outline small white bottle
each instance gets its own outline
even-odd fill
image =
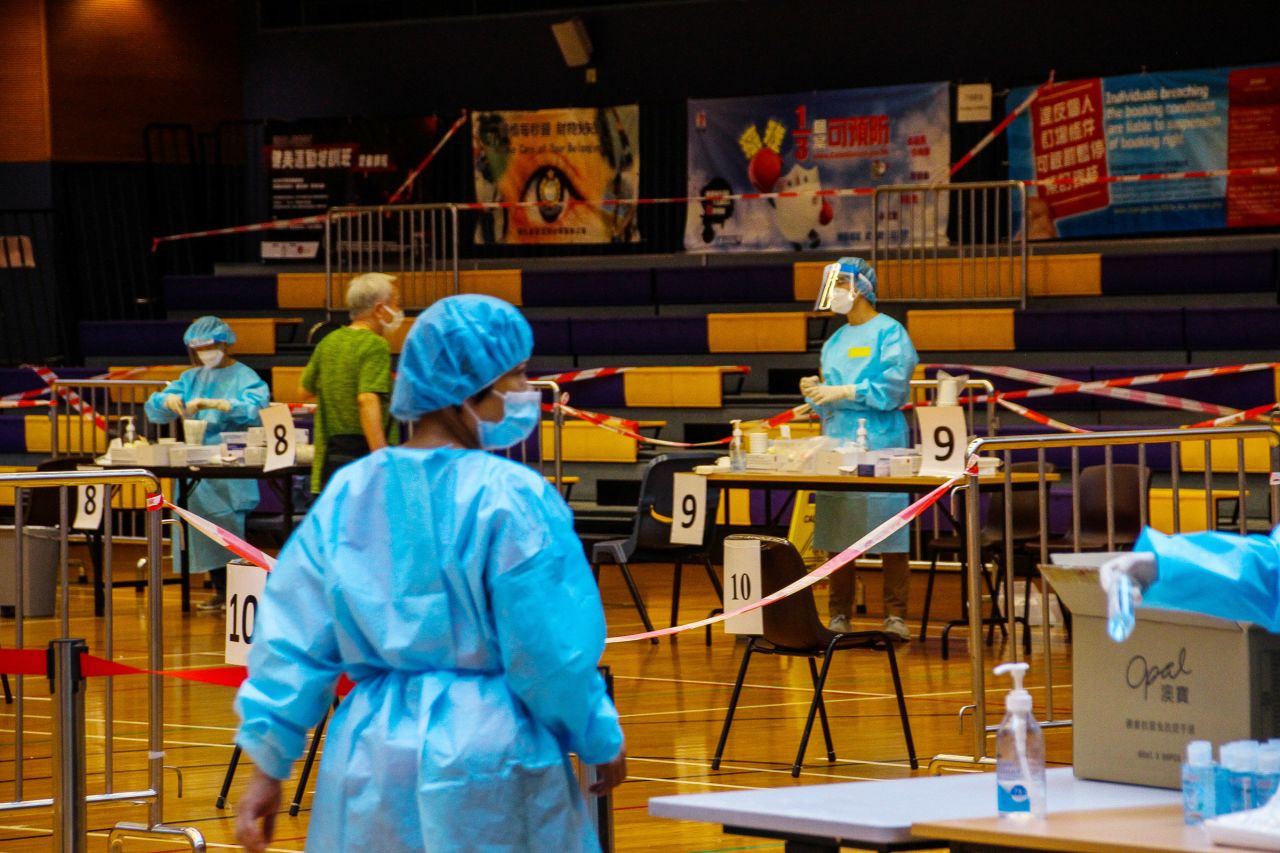
[[[746,470],[746,457],[740,421],[734,419],[732,437],[730,448],[730,470],[736,472],[741,472]]]
[[[1242,740],[1225,745],[1230,748],[1222,760],[1226,770],[1229,795],[1228,812],[1236,812],[1250,810],[1259,806],[1255,801],[1254,788],[1255,775],[1258,768],[1258,743]]]
[[[858,418],[858,427],[856,433],[855,443],[859,451],[866,452],[869,448],[869,434],[866,426],[867,422],[867,418]]]
[[[1258,767],[1254,783],[1254,805],[1258,808],[1267,806],[1280,788],[1280,745],[1269,741],[1258,748]]]
[[[133,417],[126,416],[122,418],[124,425],[124,431],[122,441],[124,447],[132,447],[137,438]]]
[[[1216,769],[1212,757],[1212,743],[1206,740],[1198,740],[1189,742],[1186,749],[1186,759],[1182,767],[1182,786],[1184,802],[1184,822],[1188,825],[1196,825],[1217,814],[1215,802],[1215,789]]]
[[[996,675],[1010,674],[1015,686],[1006,697],[1006,713],[997,731],[996,746],[997,811],[1001,819],[1025,821],[1044,818],[1046,813],[1046,788],[1043,732],[1032,715],[1032,696],[1021,686],[1028,667],[1027,663],[1004,663],[993,669]]]
[[[780,439],[788,441],[792,438],[790,424],[783,424],[780,428]]]

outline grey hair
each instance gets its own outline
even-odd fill
[[[377,303],[390,301],[396,277],[382,273],[372,272],[354,277],[348,285],[346,293],[346,304],[351,318],[356,319],[371,311]]]

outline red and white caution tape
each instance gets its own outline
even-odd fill
[[[322,224],[329,218],[329,214],[318,214],[303,217],[215,229],[163,236],[153,238],[151,252],[156,252],[162,243],[190,239],[274,230],[283,230],[292,229],[311,224]]]
[[[607,644],[639,641],[671,635],[715,624],[774,603],[813,585],[844,567],[908,524],[940,499],[968,474],[953,477],[881,524],[843,551],[795,582],[757,601],[725,613],[682,625],[641,633],[607,638]]]
[[[60,378],[48,367],[32,365],[26,365],[32,370],[52,389],[56,390],[57,395],[64,400],[85,419],[92,419],[99,430],[106,432],[108,428],[106,420],[94,410],[92,406],[81,398],[79,394],[65,387],[55,386]]]
[[[40,400],[31,399],[27,400],[0,400],[0,409],[46,408],[52,405],[52,402],[48,400]]]
[[[1027,110],[1036,99],[1053,84],[1055,74],[1051,72],[1047,81],[1036,89],[995,127],[987,134],[968,152],[950,167],[947,178],[952,177],[978,154],[1007,129],[1009,125]],[[942,183],[941,178],[934,185]]]
[[[1068,173],[1053,177],[1027,181],[1027,185],[1043,186],[1056,185],[1076,185],[1135,183],[1158,181],[1169,181],[1240,177],[1261,177],[1280,176],[1280,166],[1261,166],[1177,172],[1096,176],[1091,178],[1073,177]]]
[[[238,556],[267,571],[272,571],[277,560],[229,531],[189,511],[176,506],[157,493],[147,494],[147,511],[157,511],[166,507],[187,522],[187,524]]]
[[[460,129],[467,119],[467,113],[464,109],[457,119],[422,161],[409,174],[404,182],[388,200],[387,205],[394,205],[410,191],[415,181],[454,134]]]
[[[984,373],[1018,381],[1038,384],[1045,387],[998,393],[998,397],[1004,399],[1021,399],[1081,393],[1218,416],[1235,414],[1236,409],[1211,403],[1206,403],[1176,396],[1133,390],[1131,386],[1241,372],[1275,367],[1274,363],[1258,364],[1199,369],[1121,378],[1080,382],[1040,372],[1015,367],[980,365],[932,364],[927,367]],[[986,402],[984,395],[974,398],[975,402]]]
[[[1189,428],[1193,429],[1229,426],[1248,420],[1258,418],[1278,408],[1276,403],[1267,403],[1230,415],[1193,424]]]
[[[1091,431],[1064,423],[1041,413],[1005,399],[997,394],[995,402],[1003,407],[1034,422],[1066,432],[1080,434],[1088,433]]]
[[[710,441],[694,443],[673,441],[646,436],[638,432],[639,426],[637,422],[576,408],[562,402],[559,407],[567,414],[642,443],[657,446],[684,449],[724,446],[732,442],[732,436]],[[807,403],[765,419],[739,422],[740,428],[745,429],[758,425],[768,428],[773,428],[808,415],[811,409]],[[543,411],[553,411],[554,407],[549,404],[544,404]]]

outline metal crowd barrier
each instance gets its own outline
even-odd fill
[[[1000,455],[1004,477],[1004,529],[1012,529],[1013,497],[1010,465],[1014,451],[1033,452],[1038,468],[1037,500],[1039,512],[1038,560],[1041,564],[1049,562],[1049,492],[1046,477],[1046,451],[1069,448],[1072,491],[1072,547],[1079,551],[1082,531],[1080,475],[1080,448],[1103,447],[1107,550],[1116,550],[1117,541],[1114,461],[1116,447],[1134,448],[1140,488],[1146,481],[1148,448],[1168,444],[1171,471],[1159,484],[1169,489],[1172,528],[1175,533],[1183,531],[1181,500],[1184,466],[1198,470],[1195,453],[1203,452],[1202,483],[1205,507],[1204,530],[1218,529],[1214,484],[1219,479],[1234,474],[1228,482],[1234,489],[1239,504],[1234,526],[1241,534],[1248,532],[1247,494],[1250,476],[1267,498],[1269,524],[1280,525],[1280,480],[1271,479],[1270,472],[1280,471],[1280,435],[1272,426],[1252,425],[1220,428],[1143,430],[1039,436],[977,437],[969,445],[968,454],[991,453]],[[975,720],[973,762],[982,762],[988,758],[986,737],[996,727],[986,725],[985,677],[987,670],[983,640],[981,527],[978,476],[972,473],[960,488],[964,489],[969,601],[969,648]],[[1052,668],[1049,650],[1048,586],[1041,588],[1041,638],[1045,652],[1047,723],[1068,726],[1070,721],[1054,721]],[[1004,614],[1008,622],[1010,654],[1017,660],[1013,603],[1014,541],[1005,536]],[[1139,527],[1147,526],[1150,518],[1150,490],[1157,480],[1152,476],[1151,485],[1138,497]],[[1266,463],[1255,460],[1250,470],[1246,442],[1267,442]],[[967,761],[966,757],[938,756],[941,761]],[[1216,456],[1219,473],[1214,472]]]
[[[147,720],[147,787],[142,789],[118,791],[115,784],[114,677],[104,678],[103,791],[86,794],[84,747],[83,689],[79,686],[79,646],[54,660],[53,673],[72,679],[55,688],[55,751],[55,797],[26,799],[25,701],[24,676],[15,676],[14,693],[15,745],[12,801],[0,803],[0,812],[55,806],[55,837],[63,842],[62,850],[84,850],[86,830],[83,803],[147,801],[148,821],[145,831],[162,831],[163,815],[163,687],[160,672],[164,665],[161,559],[161,513],[151,511],[144,516],[149,573],[147,592],[148,628]],[[110,472],[86,471],[0,474],[0,486],[15,488],[14,561],[14,645],[23,648],[25,619],[24,500],[26,489],[59,488],[65,510],[68,488],[95,486],[111,491],[124,487],[140,487],[151,493],[160,491],[160,481],[148,471],[133,469]],[[114,513],[109,499],[103,502],[104,571],[109,590],[111,581]],[[67,638],[69,625],[69,582],[64,546],[60,580],[61,636]],[[115,648],[112,596],[106,596],[103,657],[113,660]]]
[[[880,298],[897,301],[1017,302],[1025,308],[1027,292],[1026,188],[1021,180],[932,185],[890,185],[875,187],[872,199],[872,265],[876,268]]]
[[[459,292],[459,219],[457,206],[450,204],[332,207],[327,213],[324,232],[325,279],[325,305],[327,321],[332,322],[344,306],[343,289],[353,276],[368,272],[384,272],[397,275],[403,308],[424,309],[439,299]]]

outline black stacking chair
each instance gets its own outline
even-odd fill
[[[814,691],[799,748],[791,770],[792,777],[799,775],[816,714],[820,718],[829,762],[836,758],[822,693],[835,652],[853,649],[880,651],[887,654],[911,768],[919,768],[892,639],[880,631],[862,631],[840,634],[830,631],[819,617],[811,587],[762,608],[763,637],[751,637],[746,647],[712,765],[713,770],[719,768],[742,687],[753,654],[768,654],[807,658]],[[761,542],[761,594],[767,596],[805,576],[806,570],[802,557],[789,540],[762,535],[733,535],[727,539],[755,539]],[[816,658],[823,658],[821,672],[816,665]]]
[[[718,491],[708,489],[701,545],[675,545],[670,542],[674,511],[673,506],[674,474],[692,471],[695,466],[714,463],[718,455],[712,451],[682,454],[664,454],[653,459],[646,470],[641,485],[641,493],[630,538],[602,541],[594,544],[591,553],[592,568],[598,582],[601,565],[618,565],[646,629],[652,631],[653,625],[630,568],[633,563],[653,562],[674,564],[671,615],[671,625],[677,624],[683,564],[701,562],[718,597],[723,601],[723,590],[711,562],[711,543],[707,541],[707,533],[712,528],[718,505]]]

